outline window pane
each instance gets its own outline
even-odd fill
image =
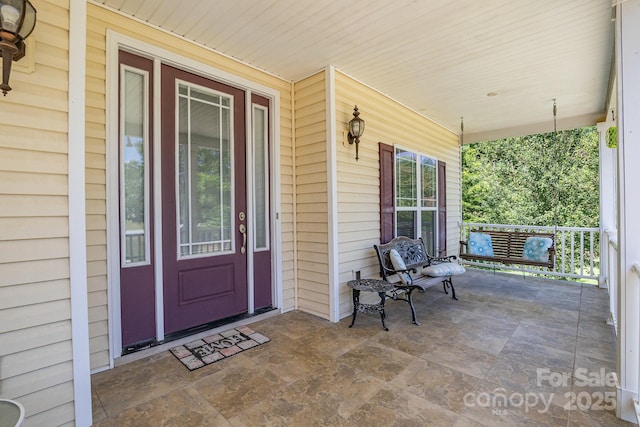
[[[421,211],[421,236],[425,244],[425,248],[430,255],[435,256],[436,228],[436,211]]]
[[[397,211],[396,217],[397,231],[397,236],[404,236],[412,238],[416,238],[416,212],[412,211]]]
[[[188,255],[231,251],[232,226],[231,209],[231,176],[232,166],[230,133],[231,120],[228,108],[221,105],[221,97],[187,86],[186,95],[179,98],[179,120],[178,173],[179,239],[179,254],[183,256]]]
[[[421,177],[422,207],[437,207],[436,192],[437,187],[436,178],[436,160],[423,156],[421,156]]]
[[[123,148],[122,157],[123,179],[122,185],[123,201],[123,222],[122,226],[125,244],[124,265],[147,261],[146,246],[146,237],[147,229],[145,219],[145,188],[146,180],[145,159],[147,146],[145,127],[146,108],[145,91],[145,76],[125,69],[122,92],[123,96],[122,114],[123,118],[123,131],[122,140]]]
[[[267,128],[266,109],[254,107],[254,121],[253,125],[254,139],[254,145],[253,149],[254,155],[254,198],[255,249],[267,249],[267,245],[268,229],[267,224],[268,194],[267,189],[268,179]]]
[[[417,205],[416,158],[416,154],[398,149],[396,151],[396,203],[397,207],[416,207]]]

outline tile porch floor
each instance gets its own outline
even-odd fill
[[[379,316],[359,313],[355,326],[349,330],[350,316],[335,324],[301,312],[292,312],[251,323],[251,328],[269,337],[272,342],[191,372],[167,351],[92,376],[94,425],[101,426],[508,426],[612,426],[633,425],[617,419],[609,401],[616,391],[614,387],[586,384],[586,376],[599,380],[601,372],[615,372],[615,340],[613,329],[605,323],[608,311],[607,291],[592,286],[474,270],[453,279],[459,301],[454,301],[437,286],[414,296],[421,326],[413,325],[407,303],[387,301],[388,333],[382,329]],[[500,396],[507,397],[507,404],[500,406]]]

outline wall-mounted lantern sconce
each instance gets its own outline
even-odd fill
[[[35,27],[36,19],[36,11],[32,4],[27,0],[0,0],[0,56],[2,57],[3,69],[2,84],[0,84],[0,88],[5,96],[11,89],[8,83],[12,64],[13,61],[17,61],[25,56],[25,45],[24,41],[31,33]]]
[[[349,128],[348,140],[349,144],[353,144],[355,141],[356,149],[356,162],[359,158],[358,151],[359,138],[363,135],[365,127],[365,121],[359,117],[359,113],[357,105],[354,107],[353,118],[348,122]]]

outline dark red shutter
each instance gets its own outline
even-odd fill
[[[445,256],[447,251],[447,247],[446,243],[447,239],[446,232],[447,231],[446,216],[446,163],[438,160],[438,186],[437,190],[438,192],[437,196],[438,200],[438,256]]]
[[[395,214],[394,213],[394,200],[395,196],[394,177],[394,162],[395,158],[393,146],[379,142],[379,149],[380,179],[380,243],[386,243],[393,239],[395,230],[394,223]]]

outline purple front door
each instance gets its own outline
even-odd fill
[[[163,64],[157,77],[154,60],[120,51],[119,109],[120,295],[122,349],[132,348],[157,340],[162,333],[169,334],[273,305],[270,183],[271,105],[268,99],[225,84]],[[160,135],[153,139],[154,105],[158,105]],[[249,301],[249,285],[254,297]]]
[[[248,308],[247,269],[246,162],[245,92],[240,90],[163,64],[161,73],[162,101],[162,206],[164,325],[167,334],[246,312]]]

